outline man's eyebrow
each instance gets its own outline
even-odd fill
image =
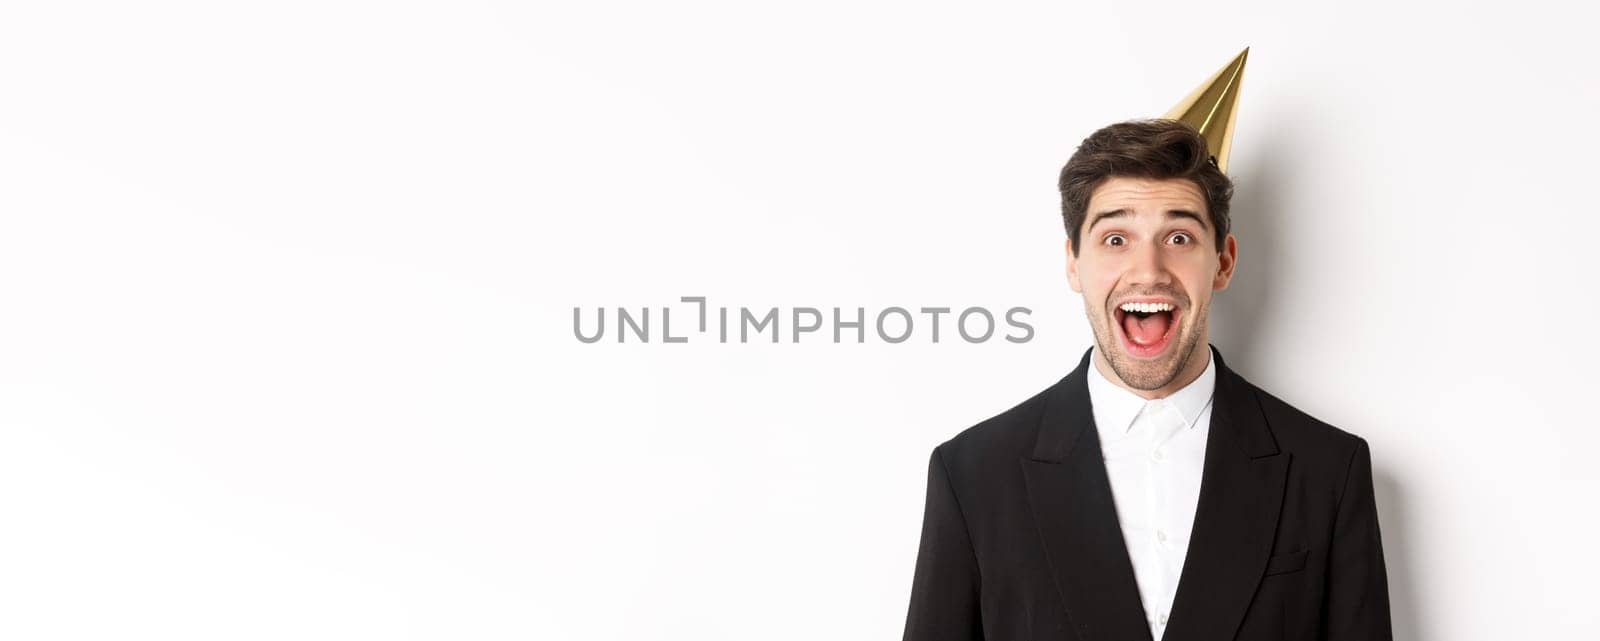
[[[1129,213],[1127,209],[1117,209],[1115,210],[1105,211],[1094,214],[1090,220],[1089,226],[1085,233],[1092,231],[1094,225],[1104,219],[1124,216]]]
[[[1166,211],[1167,219],[1178,218],[1188,218],[1193,220],[1200,225],[1203,230],[1209,229],[1208,223],[1203,217],[1196,213],[1188,210],[1176,209]]]
[[[1209,229],[1208,223],[1202,216],[1195,212],[1181,209],[1171,209],[1166,212],[1166,217],[1170,219],[1177,218],[1185,218],[1192,219],[1204,229]],[[1092,230],[1095,224],[1104,219],[1126,216],[1130,213],[1126,208],[1100,212],[1094,214],[1085,233]]]

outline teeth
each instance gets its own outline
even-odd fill
[[[1173,305],[1166,303],[1140,303],[1130,302],[1119,306],[1124,311],[1131,312],[1150,313],[1160,311],[1170,311],[1174,309]]]

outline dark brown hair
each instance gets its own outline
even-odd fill
[[[1085,139],[1062,169],[1059,182],[1064,220],[1074,255],[1079,251],[1080,229],[1086,217],[1088,204],[1093,191],[1109,177],[1120,176],[1159,179],[1188,179],[1197,186],[1207,202],[1207,211],[1214,233],[1215,249],[1220,250],[1230,228],[1229,205],[1233,188],[1231,180],[1217,168],[1208,151],[1206,142],[1193,127],[1181,121],[1164,119],[1152,119],[1123,122],[1104,127]]]

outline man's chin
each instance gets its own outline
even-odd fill
[[[1175,379],[1186,362],[1186,351],[1192,351],[1192,345],[1187,345],[1188,341],[1179,340],[1182,336],[1174,336],[1160,353],[1151,357],[1136,356],[1119,344],[1107,349],[1102,344],[1102,350],[1108,357],[1109,364],[1124,384],[1132,388],[1146,391],[1159,389],[1169,384]],[[1114,340],[1122,341],[1120,336]]]
[[[1112,367],[1122,381],[1131,388],[1148,391],[1159,389],[1171,382],[1177,373],[1177,365],[1173,363],[1158,363],[1139,361],[1131,364],[1121,359],[1112,359]]]

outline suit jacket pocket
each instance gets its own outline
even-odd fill
[[[1271,556],[1267,564],[1265,575],[1272,575],[1293,572],[1304,568],[1309,550],[1300,550],[1300,551]]]

